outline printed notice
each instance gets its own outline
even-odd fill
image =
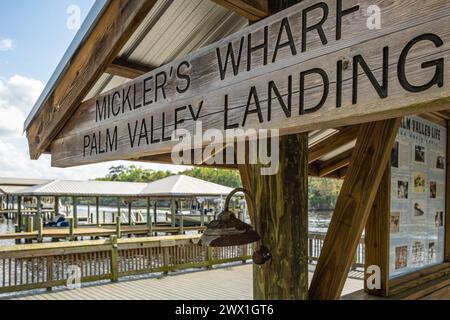
[[[403,119],[392,152],[391,158],[392,174],[390,226],[390,279],[403,275],[440,263],[444,262],[444,229],[445,207],[446,171],[446,151],[447,137],[446,128],[419,117],[408,117]]]

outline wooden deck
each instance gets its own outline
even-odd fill
[[[253,299],[252,288],[252,265],[248,264],[216,269],[169,275],[161,278],[150,278],[135,280],[123,280],[118,283],[110,283],[84,286],[79,289],[74,290],[62,289],[49,293],[19,294],[9,297],[9,299],[28,300],[210,300],[249,300]],[[343,295],[362,289],[363,285],[360,272],[353,272],[347,280]],[[312,278],[313,267],[311,265],[309,278]]]
[[[116,226],[105,226],[103,227],[81,227],[74,229],[74,237],[108,237],[116,234]],[[69,237],[69,228],[43,228],[43,238],[51,238],[60,239]],[[135,225],[137,226],[121,225],[121,231],[122,235],[147,235],[150,229],[145,225]],[[32,239],[37,239],[38,235],[37,231],[32,232],[2,234],[0,236],[0,240]],[[162,226],[157,226],[152,228],[153,233],[154,232],[174,234],[180,232],[180,227]],[[194,231],[205,230],[206,227],[197,226],[195,227],[183,227],[184,231]]]

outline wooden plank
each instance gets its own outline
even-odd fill
[[[370,289],[366,286],[369,275],[366,271],[365,275],[365,279],[364,283],[365,287],[365,291],[372,295],[385,296],[389,295],[389,274],[390,230],[391,193],[391,173],[390,164],[388,164],[385,171],[382,179],[370,214],[365,229],[365,271],[371,266],[378,266],[381,272],[380,277],[380,289]]]
[[[120,58],[116,58],[108,67],[105,72],[111,75],[119,76],[124,78],[133,79],[137,78],[155,69],[154,67],[145,66],[134,62],[128,61]]]
[[[122,48],[155,4],[157,0],[120,0],[111,1],[100,19],[78,52],[74,55],[68,68],[60,80],[58,85],[35,118],[27,129],[27,133],[31,159],[37,159],[43,153],[79,105],[85,96],[111,63],[115,59]]]
[[[324,45],[316,32],[307,32],[306,42],[295,40],[295,45],[281,47],[274,58],[279,32],[283,35],[286,25],[281,22],[289,21],[294,39],[302,39],[300,23],[302,14],[308,14],[312,21],[323,16],[322,10],[311,10],[311,1],[307,1],[253,25],[217,43],[202,49],[184,59],[175,61],[135,80],[82,104],[79,109],[52,145],[52,165],[64,167],[110,160],[128,159],[170,152],[179,141],[171,138],[177,117],[178,127],[193,133],[196,126],[202,124],[198,132],[204,133],[208,129],[224,129],[234,125],[243,129],[279,129],[282,135],[304,132],[315,129],[343,126],[419,113],[424,110],[435,111],[446,109],[450,100],[450,68],[422,68],[422,63],[450,58],[450,2],[441,0],[426,1],[407,0],[392,2],[370,0],[370,5],[379,5],[382,10],[384,27],[380,30],[368,30],[366,13],[359,12],[343,17],[342,37],[336,41],[336,1],[327,0],[329,15],[323,27],[328,43]],[[224,64],[227,48],[232,45],[237,52],[243,43],[240,64],[233,69],[229,62],[226,72],[221,72],[220,63]],[[437,71],[443,74],[443,83],[419,90],[409,87],[406,83],[424,84],[430,81]],[[253,45],[260,44],[267,37],[268,50],[248,51],[246,43],[250,40]],[[409,49],[412,40],[429,33],[436,34],[435,43],[423,39]],[[372,82],[360,66],[363,58],[374,73]],[[319,68],[327,74],[328,82],[316,74],[309,74]],[[290,115],[281,105],[280,100],[287,106],[288,98],[292,98]],[[129,93],[130,102],[122,104],[120,96]],[[283,97],[279,99],[273,88],[269,90],[269,83],[275,86]],[[109,101],[113,101],[110,116],[105,116]],[[345,2],[350,7],[361,2],[354,0]],[[304,88],[299,84],[304,75]],[[324,105],[315,108],[322,99]],[[439,46],[439,38],[445,43]],[[336,66],[342,62],[342,70]],[[302,96],[305,104],[299,104]]]
[[[248,19],[253,22],[258,21],[265,18],[269,15],[269,0],[211,0],[214,2]]]
[[[353,148],[340,154],[333,158],[323,162],[319,164],[319,175],[320,177],[324,177],[328,176],[341,169],[347,167],[350,163],[353,152]]]
[[[400,124],[400,119],[393,119],[362,125],[357,141],[349,169],[339,196],[335,209],[309,291],[311,299],[317,300],[326,299],[339,299],[349,271],[364,228],[367,222],[373,203],[390,156],[392,147]]]

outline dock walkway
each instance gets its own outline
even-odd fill
[[[117,283],[109,283],[92,285],[87,285],[75,290],[63,289],[56,290],[50,293],[23,293],[10,296],[9,299],[20,300],[212,300],[253,300],[252,287],[252,264],[235,266],[217,268],[212,270],[188,272],[176,274],[170,274],[161,278],[148,278],[133,280],[123,280]],[[363,289],[363,283],[360,277],[361,273],[353,272],[347,280],[343,295]],[[310,281],[314,269],[310,265]]]

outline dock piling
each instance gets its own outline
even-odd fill
[[[114,282],[118,282],[119,278],[119,271],[118,267],[119,263],[118,250],[118,244],[117,240],[118,240],[117,236],[112,235],[111,238],[112,249],[111,254],[111,281]]]

